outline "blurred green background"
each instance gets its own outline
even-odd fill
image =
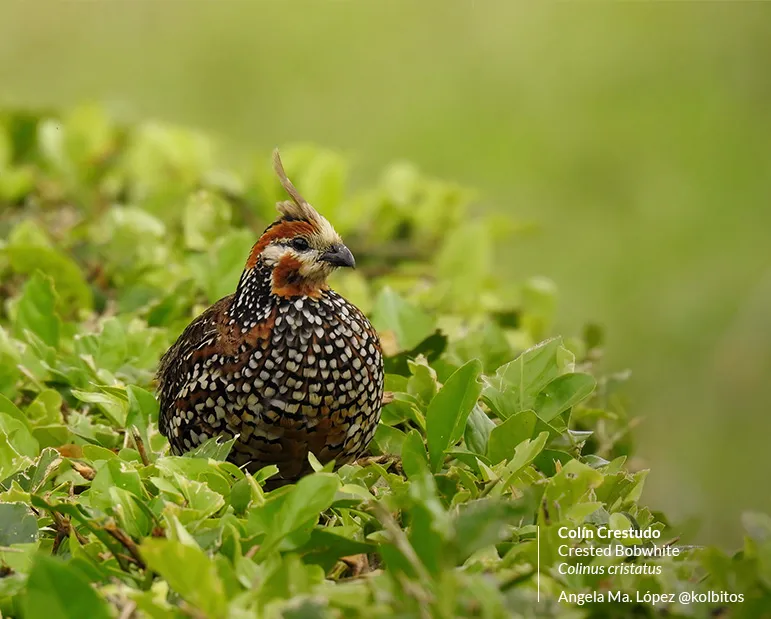
[[[508,248],[497,265],[501,279],[543,274],[555,280],[561,293],[559,330],[569,334],[591,319],[604,324],[608,333],[608,368],[633,368],[632,412],[642,417],[639,457],[652,469],[646,493],[649,504],[676,518],[698,517],[702,523],[698,541],[739,542],[739,512],[748,509],[771,509],[765,452],[771,433],[767,384],[771,367],[771,253],[767,237],[771,220],[771,39],[771,5],[760,3],[551,3],[533,7],[477,0],[458,3],[281,3],[6,3],[0,6],[0,106],[63,107],[98,101],[126,121],[152,118],[199,127],[221,138],[223,163],[237,163],[248,153],[295,141],[316,142],[353,156],[353,184],[371,183],[382,166],[396,159],[413,159],[425,172],[479,188],[480,207],[539,225]]]

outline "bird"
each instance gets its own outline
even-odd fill
[[[211,438],[235,439],[227,460],[252,473],[270,464],[279,467],[273,485],[288,485],[311,471],[309,452],[323,465],[334,460],[336,466],[354,461],[363,454],[375,434],[383,403],[384,377],[383,355],[378,334],[364,313],[328,286],[327,279],[338,268],[355,268],[355,258],[328,220],[303,198],[287,176],[277,149],[273,154],[273,168],[290,199],[277,202],[278,217],[265,230],[252,247],[234,293],[217,301],[191,322],[160,360],[156,378],[159,407],[159,431],[168,438],[173,456],[189,452]]]

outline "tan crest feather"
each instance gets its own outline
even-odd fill
[[[282,216],[290,219],[301,220],[305,220],[310,222],[317,221],[321,217],[318,213],[301,195],[292,182],[288,179],[279,154],[279,149],[273,150],[273,166],[282,186],[292,199],[292,201],[283,201],[276,204],[277,209]]]

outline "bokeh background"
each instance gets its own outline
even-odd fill
[[[699,540],[734,546],[740,538],[739,514],[746,509],[771,509],[767,456],[771,425],[768,384],[771,371],[771,100],[771,3],[546,3],[537,7],[473,0],[456,3],[269,3],[139,2],[3,3],[0,7],[0,106],[65,107],[97,101],[124,120],[158,119],[200,128],[221,138],[223,163],[237,162],[248,153],[291,142],[314,142],[343,151],[354,159],[353,184],[372,183],[382,166],[400,158],[412,160],[428,173],[479,188],[479,206],[534,224],[502,253],[496,276],[506,279],[545,274],[560,290],[559,330],[570,334],[592,319],[608,329],[607,368],[632,368],[631,411],[644,419],[639,428],[640,455],[651,468],[645,500],[678,519],[699,518]]]

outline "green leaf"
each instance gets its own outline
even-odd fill
[[[401,453],[402,465],[407,477],[411,479],[423,474],[428,468],[428,457],[423,439],[418,431],[413,429],[408,434],[402,445]]]
[[[447,382],[431,401],[426,414],[428,451],[432,470],[436,473],[441,467],[445,450],[459,439],[465,429],[466,421],[479,397],[482,387],[478,380],[481,370],[481,362],[477,360],[471,360],[451,375]]]
[[[24,413],[9,399],[0,393],[0,412],[16,419],[29,427],[29,421]]]
[[[535,406],[535,411],[541,419],[547,422],[566,410],[578,404],[591,395],[596,386],[596,381],[592,376],[584,373],[568,373],[554,379],[537,395]]]
[[[211,517],[216,513],[226,504],[222,494],[213,490],[205,483],[180,477],[176,480],[181,491],[187,506],[196,513],[190,517],[200,520]],[[224,492],[228,492],[228,488],[220,488]]]
[[[544,494],[545,498],[558,507],[559,513],[551,516],[555,521],[562,518],[571,507],[580,502],[589,490],[600,486],[603,481],[603,474],[576,460],[570,460],[555,476],[550,479]]]
[[[410,478],[411,482],[409,493],[413,503],[409,508],[410,524],[408,539],[423,563],[432,575],[438,576],[446,560],[446,553],[447,541],[452,533],[449,518],[437,496],[437,490],[434,478],[426,469],[421,474]]]
[[[252,491],[250,481],[246,476],[236,482],[232,487],[229,499],[230,499],[230,504],[237,515],[243,515],[251,503],[252,499]]]
[[[134,494],[122,488],[116,487],[110,487],[107,493],[110,501],[110,512],[116,514],[120,526],[131,538],[140,539],[149,534],[152,528],[153,521],[147,508],[143,509],[139,498]]]
[[[495,423],[489,417],[479,405],[475,405],[472,409],[467,421],[464,439],[469,450],[477,454],[483,455],[487,453],[490,434],[495,427]]]
[[[195,448],[185,453],[183,457],[209,459],[220,461],[226,460],[237,438],[226,439],[222,436],[216,436],[206,440]]]
[[[0,480],[4,480],[14,474],[28,467],[33,462],[30,458],[25,456],[19,452],[14,442],[5,431],[0,431]]]
[[[32,479],[29,485],[30,492],[36,492],[57,472],[62,460],[59,453],[54,449],[47,447],[41,451],[40,455],[37,460],[34,471],[25,473]]]
[[[345,556],[373,552],[377,549],[374,544],[360,541],[348,536],[355,535],[358,531],[358,527],[326,527],[314,529],[307,544],[301,549],[304,561],[321,565],[327,570],[332,568],[338,559]]]
[[[72,389],[72,395],[80,401],[98,405],[99,409],[106,415],[111,422],[120,427],[125,427],[128,410],[128,400],[118,396],[115,391],[82,391]]]
[[[108,512],[114,505],[113,497],[109,494],[111,489],[118,488],[129,492],[137,497],[142,497],[146,495],[139,473],[130,464],[116,458],[107,461],[98,471],[91,484],[91,488],[89,492],[92,504]]]
[[[146,444],[148,444],[147,430],[151,421],[158,421],[159,405],[154,395],[148,391],[134,385],[127,386],[128,404],[128,410],[126,420],[126,428],[136,427]]]
[[[14,323],[14,333],[18,339],[27,339],[24,334],[27,330],[38,336],[48,346],[57,347],[59,343],[61,324],[55,310],[56,304],[56,294],[50,279],[37,271],[24,285],[23,292],[16,307],[16,315]]]
[[[31,458],[35,458],[39,455],[40,451],[39,443],[32,435],[27,425],[14,417],[4,413],[0,413],[0,430],[6,434],[9,440],[19,454]]]
[[[503,501],[499,499],[487,498],[466,503],[460,506],[454,521],[455,536],[454,537],[460,563],[480,549],[498,542],[510,535],[510,526],[514,524],[528,514],[530,507],[524,502]]]
[[[429,404],[436,394],[439,389],[436,372],[429,366],[425,357],[419,356],[413,361],[411,360],[407,362],[411,376],[409,378],[407,382],[407,392],[425,407]]]
[[[425,429],[425,415],[419,410],[419,405],[416,398],[405,393],[393,392],[394,400],[382,408],[381,423],[390,426],[397,426],[406,422],[412,422],[417,428]],[[387,385],[385,390],[388,391]]]
[[[227,601],[223,584],[217,572],[215,565],[199,547],[185,544],[176,540],[145,538],[140,547],[140,552],[149,569],[156,572],[185,600],[200,610],[211,619],[223,618],[227,616]]]
[[[523,411],[507,419],[491,431],[487,449],[487,455],[490,461],[494,465],[513,456],[515,448],[525,440],[533,437],[536,426],[537,416],[531,411]]]
[[[262,547],[262,554],[266,554],[270,551],[284,538],[300,528],[305,526],[311,521],[315,522],[319,514],[330,506],[340,485],[340,480],[338,476],[328,473],[315,473],[304,477],[294,486],[284,498],[280,509],[274,518]]]
[[[104,269],[116,279],[122,296],[130,293],[130,286],[155,276],[165,286],[173,287],[179,265],[170,264],[169,248],[163,241],[168,238],[166,226],[144,209],[131,206],[110,209],[102,219],[91,228],[91,240],[104,257]],[[122,290],[126,286],[129,290]]]
[[[12,544],[25,544],[34,543],[38,537],[38,527],[36,518],[27,505],[20,503],[0,503],[0,546],[9,546]]]
[[[482,392],[483,398],[499,417],[505,419],[520,411],[534,409],[537,395],[552,381],[571,365],[571,355],[562,345],[562,338],[554,338],[543,342],[527,350],[514,360],[500,367],[492,377],[485,377],[485,386]]]
[[[1,326],[0,329],[0,394],[4,394],[12,398],[16,396],[17,392],[17,388],[22,375],[19,365],[20,359],[17,351],[8,349],[4,345],[4,334]]]
[[[288,600],[301,599],[309,594],[324,581],[324,571],[317,565],[305,565],[297,555],[285,555],[277,564],[274,569],[269,571],[259,590],[259,601],[263,604],[275,599]],[[316,604],[307,604],[311,609],[310,615],[303,612],[303,605],[298,608],[296,603],[294,611],[283,612],[284,619],[291,619],[322,618]]]
[[[25,619],[81,619],[85,617],[92,619],[111,619],[112,616],[104,599],[93,589],[88,581],[79,570],[55,558],[41,554],[36,556],[29,577],[22,604]]]
[[[339,479],[336,475],[327,473],[315,473],[301,479],[295,486],[285,502],[280,514],[280,529],[284,535],[304,524],[309,519],[317,516],[331,505],[335,495],[340,485]]]
[[[62,309],[69,313],[82,309],[91,309],[93,305],[93,299],[90,287],[76,262],[66,255],[53,248],[40,246],[11,244],[6,250],[11,267],[15,272],[27,275],[39,271],[50,276],[56,289]],[[44,339],[51,345],[56,345],[48,341]]]
[[[384,369],[387,374],[395,374],[405,376],[410,375],[409,361],[421,355],[426,358],[429,363],[438,360],[447,347],[449,337],[437,330],[412,349],[403,351],[394,356],[384,358]]]
[[[558,466],[563,466],[573,459],[572,455],[564,451],[553,449],[544,449],[532,463],[547,477],[551,477],[556,474]]]
[[[76,341],[78,350],[81,355],[88,354],[93,358],[94,365],[98,368],[115,372],[121,369],[127,359],[127,337],[124,327],[118,318],[112,317],[102,321],[100,333],[77,337]]]
[[[380,423],[377,428],[371,445],[377,452],[377,454],[401,454],[403,449],[403,445],[407,435],[401,430]]]
[[[7,243],[7,247],[30,246],[41,248],[52,248],[53,244],[47,231],[42,227],[38,223],[35,219],[29,219],[23,220],[13,227],[8,235]],[[29,272],[34,273],[34,269]]]
[[[409,350],[414,348],[435,331],[435,321],[426,313],[413,304],[407,302],[389,287],[385,287],[378,296],[373,310],[372,323],[380,333],[389,332],[394,335],[399,350]]]
[[[63,401],[59,392],[53,389],[43,389],[34,400],[27,408],[27,416],[30,422],[34,426],[43,426],[59,424],[63,423],[63,417],[61,412]]]
[[[213,491],[223,496],[228,494],[234,478],[230,463],[219,462],[205,458],[196,458],[169,456],[158,458],[154,464],[164,477],[175,481],[178,488],[184,488],[184,481],[194,481],[207,484]]]
[[[507,475],[500,487],[502,491],[516,480],[519,475],[543,450],[546,444],[548,437],[548,432],[541,432],[535,439],[531,440],[527,439],[521,443],[515,448],[513,456],[509,461],[505,468]]]

